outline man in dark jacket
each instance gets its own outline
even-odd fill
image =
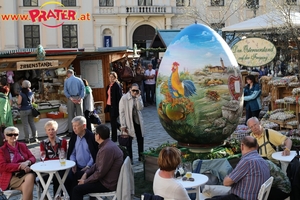
[[[88,169],[94,164],[98,150],[98,144],[95,140],[94,134],[86,128],[86,119],[82,116],[77,116],[72,119],[72,124],[74,132],[71,137],[69,142],[69,146],[67,154],[67,159],[75,162],[76,164],[69,173],[66,181],[65,182],[65,186],[70,196],[72,190],[78,183],[78,181],[87,169]]]

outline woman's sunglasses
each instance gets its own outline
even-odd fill
[[[16,137],[20,134],[9,133],[5,135],[9,137],[15,136]]]

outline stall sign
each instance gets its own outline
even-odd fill
[[[58,61],[59,60],[48,60],[46,61],[39,61],[23,62],[17,62],[17,70],[28,70],[41,69],[54,68],[59,66]]]
[[[238,42],[232,47],[232,51],[237,61],[240,65],[252,67],[256,67],[261,66],[267,64],[273,60],[276,55],[276,48],[273,43],[267,40],[260,38],[247,38]]]

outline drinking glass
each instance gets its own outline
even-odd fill
[[[40,157],[42,161],[42,165],[44,165],[44,161],[46,157],[46,152],[45,151],[41,151],[40,153]]]
[[[61,149],[59,153],[59,159],[61,166],[65,166],[66,164],[65,153],[64,149]]]
[[[183,162],[184,172],[185,170],[185,175],[187,178],[191,178],[192,176],[192,163],[190,162],[185,162],[184,164]]]

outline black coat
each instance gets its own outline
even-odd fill
[[[105,112],[109,112],[111,117],[118,117],[119,115],[119,102],[122,96],[122,89],[119,83],[115,82],[111,87],[110,93],[110,97],[111,103],[110,109],[106,106]],[[109,84],[106,89],[106,94],[108,99],[108,97],[107,92],[109,88]]]
[[[86,140],[91,154],[95,163],[97,153],[98,151],[98,144],[95,140],[95,136],[94,135],[90,130],[86,129],[86,134],[83,136]],[[69,145],[67,155],[67,159],[70,159],[70,155],[72,154],[74,147],[75,149],[75,144],[77,139],[77,135],[73,132],[69,142]]]

